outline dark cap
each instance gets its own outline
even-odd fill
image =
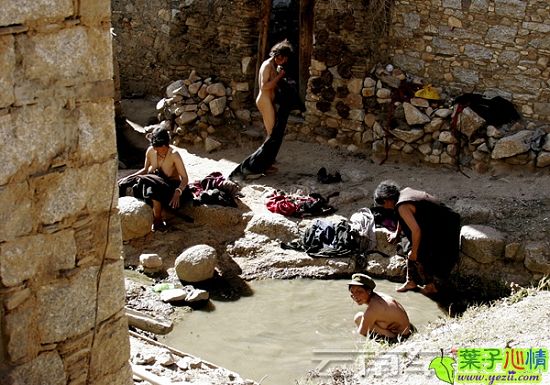
[[[348,285],[352,285],[363,286],[369,289],[373,289],[377,286],[374,280],[366,274],[357,273],[352,275],[351,281],[348,282]]]
[[[152,133],[148,135],[148,139],[149,139],[152,145],[152,146],[157,147],[168,145],[169,145],[170,141],[170,135],[168,131],[166,129],[162,128],[155,128]]]

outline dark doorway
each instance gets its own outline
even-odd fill
[[[289,77],[299,82],[299,61],[296,54],[300,51],[299,40],[299,0],[272,0],[272,5],[269,24],[268,41],[269,50],[275,44],[287,38],[295,49],[295,54],[290,58],[286,66],[286,71]]]
[[[267,58],[270,48],[276,43],[285,39],[289,40],[295,49],[295,53],[287,65],[287,72],[290,77],[297,81],[302,101],[305,97],[312,50],[313,32],[313,6],[314,0],[262,0],[263,16],[263,23],[259,42],[259,55],[258,68],[262,61]]]

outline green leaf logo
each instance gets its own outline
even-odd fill
[[[434,370],[437,377],[440,380],[450,384],[454,384],[454,369],[453,365],[456,361],[450,357],[437,357],[430,362],[429,368]]]

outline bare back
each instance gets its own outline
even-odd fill
[[[365,335],[369,332],[374,332],[382,336],[393,338],[399,335],[407,335],[411,332],[410,327],[410,322],[407,314],[402,305],[393,298],[387,295],[373,292],[372,296],[364,313],[362,322],[360,326],[360,333]]]

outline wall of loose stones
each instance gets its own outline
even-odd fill
[[[123,98],[138,94],[164,96],[166,87],[174,81],[187,78],[193,69],[202,78],[214,77],[235,91],[230,104],[232,109],[236,110],[248,107],[253,103],[252,90],[254,83],[259,31],[260,7],[259,2],[250,0],[238,0],[228,3],[222,0],[201,1],[137,0],[112,0],[115,53],[121,72],[121,91]]]
[[[550,29],[550,4],[544,0],[439,0],[409,1],[395,0],[391,26],[392,62],[407,71],[428,79],[435,84],[445,85],[455,89],[455,93],[464,92],[488,92],[501,95],[518,106],[523,116],[536,120],[550,120]]]
[[[413,159],[436,164],[459,164],[484,172],[493,167],[543,168],[550,165],[549,53],[547,33],[550,29],[550,5],[544,1],[493,0],[379,1],[391,5],[391,18],[374,18],[367,5],[374,2],[353,1],[339,9],[333,0],[320,1],[315,5],[315,43],[306,98],[306,126],[298,129],[317,141],[356,152],[362,152],[381,159],[388,156],[403,160]],[[489,125],[469,109],[461,115],[456,132],[452,124],[452,98],[466,92],[481,93],[488,97],[499,95],[513,102],[524,119],[518,124],[499,127]],[[395,96],[399,96],[400,80],[412,79],[411,85],[418,87],[431,83],[437,87],[444,99],[438,103],[418,99],[399,105],[394,105]],[[372,46],[373,23],[387,23],[388,35],[378,33],[379,44]],[[341,65],[351,55],[356,71],[349,71]],[[374,70],[376,62],[385,64]]]
[[[133,383],[129,364],[129,346],[127,322],[124,313],[124,292],[120,226],[116,209],[115,183],[117,170],[113,102],[113,75],[109,1],[103,0],[2,1],[0,19],[0,155],[4,161],[0,174],[0,384],[65,384],[128,385]]]
[[[368,8],[368,2],[361,0],[338,2],[331,0],[319,0],[315,2],[314,17],[314,47],[310,69],[310,76],[306,96],[306,126],[301,131],[320,143],[327,143],[336,146],[346,146],[353,151],[361,149],[370,151],[374,140],[372,126],[365,125],[365,118],[368,113],[380,108],[367,98],[374,95],[363,91],[365,78],[377,61],[387,61],[387,43],[383,37],[384,20],[375,18]]]

